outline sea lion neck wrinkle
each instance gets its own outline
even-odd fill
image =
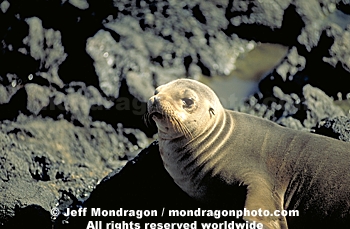
[[[204,199],[207,187],[202,185],[201,179],[202,181],[206,177],[211,177],[224,171],[221,166],[212,166],[216,164],[220,164],[220,161],[225,160],[225,153],[221,152],[220,148],[225,147],[225,144],[213,144],[219,141],[225,143],[230,137],[233,131],[234,121],[232,117],[226,113],[222,106],[218,106],[215,111],[215,115],[207,113],[209,122],[206,128],[201,129],[202,131],[188,139],[184,137],[170,140],[159,139],[159,144],[161,155],[165,168],[179,187],[191,196],[197,199]]]

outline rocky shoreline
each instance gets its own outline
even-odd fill
[[[350,76],[350,2],[345,0],[300,1],[244,1],[217,0],[208,2],[199,1],[90,1],[86,0],[20,1],[5,0],[0,3],[0,34],[1,38],[0,67],[0,142],[2,150],[0,156],[0,225],[9,228],[34,225],[38,228],[62,227],[62,217],[52,218],[49,211],[56,206],[62,212],[69,206],[114,204],[124,202],[123,194],[129,197],[125,203],[143,206],[145,199],[151,202],[160,198],[163,202],[173,203],[159,192],[160,187],[178,197],[177,204],[191,202],[177,190],[162,169],[156,155],[156,145],[148,146],[157,129],[144,123],[143,116],[146,111],[146,102],[156,86],[177,78],[219,77],[229,75],[235,68],[236,61],[250,51],[252,43],[274,43],[288,47],[287,55],[259,81],[259,91],[247,98],[244,102],[229,108],[264,117],[291,128],[318,133],[346,141],[350,140],[349,108],[350,90],[346,81]],[[140,156],[133,159],[144,148]],[[149,173],[142,173],[152,167]]]

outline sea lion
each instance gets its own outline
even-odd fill
[[[158,130],[159,149],[164,166],[177,185],[190,196],[202,202],[233,209],[259,210],[272,213],[268,215],[247,215],[242,218],[249,222],[263,223],[264,228],[274,229],[299,228],[313,228],[327,226],[334,228],[350,223],[350,143],[344,142],[324,136],[289,129],[278,125],[270,121],[250,115],[224,109],[215,93],[207,86],[194,80],[186,79],[179,79],[158,87],[148,102],[148,114],[156,123]],[[275,210],[299,210],[299,216],[294,217],[272,215]]]

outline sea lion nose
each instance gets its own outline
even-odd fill
[[[159,104],[162,99],[163,101],[163,97],[162,96],[157,94],[157,95],[152,96],[150,99],[150,100],[154,106],[158,105]]]
[[[159,103],[160,101],[160,97],[157,95],[154,96],[154,101],[155,103]]]
[[[159,107],[160,101],[160,97],[157,95],[155,95],[151,97],[150,98],[148,102],[148,108],[149,112],[150,110],[155,108],[158,107]]]

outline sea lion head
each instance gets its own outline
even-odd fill
[[[211,125],[220,112],[222,112],[223,108],[216,94],[207,86],[197,81],[189,79],[178,79],[157,87],[154,94],[148,101],[148,114],[156,123],[160,140],[165,139],[169,140],[183,137],[187,138],[191,138],[195,137],[207,129],[206,127]]]

